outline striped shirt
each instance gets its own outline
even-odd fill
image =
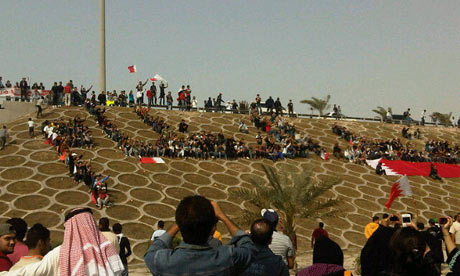
[[[294,248],[290,239],[288,236],[274,230],[272,238],[272,241],[269,247],[274,254],[282,257],[283,261],[287,264],[287,257],[291,257],[295,255],[295,253]]]

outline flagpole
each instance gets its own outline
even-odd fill
[[[105,93],[106,89],[106,58],[105,47],[106,49],[105,42],[105,0],[100,0],[100,33],[100,41],[99,72],[99,92],[100,94],[103,90]]]

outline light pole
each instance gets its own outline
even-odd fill
[[[105,0],[100,0],[100,33],[100,45],[99,76],[99,93],[103,91],[106,91],[106,71],[105,50]]]

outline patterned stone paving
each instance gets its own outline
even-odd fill
[[[344,162],[334,159],[324,161],[313,155],[307,159],[286,160],[275,163],[268,160],[221,160],[165,159],[166,164],[141,164],[134,158],[125,156],[116,146],[114,142],[107,138],[92,118],[88,117],[87,123],[93,132],[97,146],[93,149],[76,149],[86,159],[92,159],[93,168],[98,172],[111,176],[108,182],[111,196],[116,205],[110,208],[101,210],[94,209],[95,217],[108,216],[112,223],[119,222],[124,225],[124,231],[131,240],[134,254],[133,263],[141,261],[155,223],[162,218],[169,224],[174,220],[174,208],[182,197],[196,193],[221,202],[222,208],[235,218],[241,215],[246,208],[241,200],[228,197],[228,193],[238,187],[250,187],[250,178],[266,181],[260,164],[272,165],[281,170],[303,171],[310,168],[318,178],[333,174],[339,176],[344,180],[327,195],[342,199],[340,217],[336,219],[325,219],[326,226],[331,235],[345,250],[356,250],[362,247],[365,241],[363,228],[373,214],[383,212],[391,185],[398,177],[379,177],[368,167]],[[63,214],[71,208],[84,205],[92,207],[87,188],[82,184],[76,186],[68,175],[65,166],[57,160],[58,156],[49,146],[45,145],[41,136],[31,140],[28,136],[25,116],[7,124],[10,132],[9,144],[0,154],[0,220],[15,216],[22,216],[31,224],[39,221],[51,229],[53,242],[60,243],[63,235]],[[426,222],[428,218],[459,211],[460,179],[445,179],[442,184],[423,177],[410,177],[421,222]],[[197,131],[203,130],[222,131],[226,136],[243,137],[250,143],[255,143],[256,128],[250,127],[249,135],[235,133],[239,119],[248,120],[247,116],[235,114],[207,113],[152,110],[152,114],[163,117],[175,130],[182,117],[190,124],[190,130]],[[330,132],[333,120],[287,118],[297,125],[297,130],[302,136],[310,135],[330,151],[337,141],[344,149],[348,144]],[[107,114],[119,127],[141,140],[155,139],[159,136],[144,125],[130,109],[114,107],[108,109]],[[401,125],[364,122],[338,121],[358,134],[384,138],[400,138]],[[421,127],[423,139],[411,142],[421,148],[425,139],[446,139],[456,142],[460,137],[460,133],[452,128]],[[35,121],[38,125],[45,119],[87,117],[87,112],[81,108],[46,109],[44,119]],[[309,241],[312,229],[318,224],[314,221],[302,220],[297,227],[300,253],[309,251]],[[405,198],[394,202],[392,211],[415,213],[413,200]],[[223,226],[218,227],[226,239],[230,238]]]

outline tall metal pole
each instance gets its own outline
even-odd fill
[[[106,58],[105,49],[105,0],[100,0],[100,54],[99,75],[99,92],[106,91],[106,63],[105,56]]]

